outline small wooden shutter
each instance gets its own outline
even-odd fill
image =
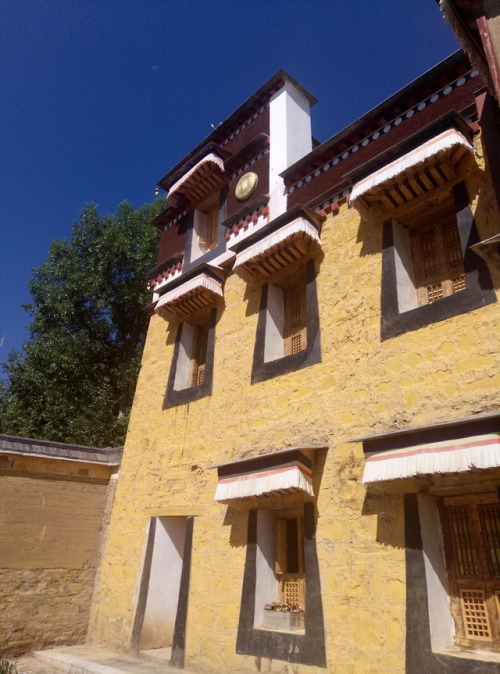
[[[219,212],[218,193],[210,198],[209,202],[204,205],[203,210],[198,210],[198,227],[197,231],[198,235],[198,242],[209,250],[217,246],[219,217]]]
[[[464,269],[460,239],[454,215],[446,213],[443,222],[428,224],[412,229],[411,234],[411,246],[414,265],[418,305],[429,304],[466,288],[466,279]]]
[[[202,326],[196,326],[194,337],[193,352],[191,364],[191,386],[196,386],[204,383],[205,376],[206,360],[208,340],[208,327]]]
[[[201,211],[198,211],[197,218],[198,218],[197,225],[198,242],[203,245],[207,245],[208,234],[209,224],[209,216],[205,213]]]
[[[295,354],[305,349],[307,345],[306,314],[306,293],[304,288],[290,290],[285,292],[284,297],[285,329],[285,355]]]

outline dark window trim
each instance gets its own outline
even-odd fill
[[[404,498],[405,539],[406,583],[406,654],[405,673],[410,674],[421,674],[426,671],[435,674],[471,674],[475,673],[488,674],[498,672],[498,662],[489,662],[482,660],[477,660],[433,652],[431,644],[428,603],[428,591],[425,572],[425,566],[419,514],[418,509],[417,494],[406,494]]]
[[[319,569],[316,547],[316,528],[314,504],[309,502],[304,505],[304,559],[306,578],[305,617],[305,634],[297,634],[254,628],[256,572],[257,534],[257,510],[250,510],[248,524],[248,540],[244,574],[236,650],[238,654],[250,655],[326,668],[325,635]]]
[[[471,248],[479,239],[465,183],[461,182],[453,187],[458,229],[460,237],[467,283],[466,289],[430,304],[400,313],[398,307],[395,256],[392,219],[383,223],[383,234],[381,301],[381,340],[402,334],[442,320],[468,312],[497,301],[487,265]]]
[[[307,347],[303,351],[270,361],[264,362],[266,323],[268,284],[264,285],[262,289],[257,328],[251,379],[252,384],[310,366],[321,361],[321,353],[320,330],[318,302],[315,263],[314,259],[309,259],[306,264],[306,313]]]
[[[194,401],[212,394],[214,357],[215,337],[215,329],[217,318],[217,310],[215,307],[211,309],[209,323],[209,328],[205,366],[205,375],[203,384],[178,390],[174,389],[178,361],[180,348],[183,322],[178,327],[173,357],[168,379],[167,388],[163,403],[163,409],[166,409]],[[189,323],[189,319],[185,322]]]

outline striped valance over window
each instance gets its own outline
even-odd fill
[[[175,205],[177,197],[182,194],[186,196],[193,202],[198,201],[212,191],[219,188],[223,179],[224,173],[224,160],[214,153],[209,153],[204,157],[192,168],[179,179],[175,184],[170,187],[167,197],[167,205]]]
[[[458,441],[446,441],[417,445],[412,447],[382,452],[367,454],[363,479],[365,483],[409,477],[426,474],[463,472],[475,468],[480,469],[496,467],[500,467],[500,434],[491,434],[483,436],[472,437]]]
[[[218,482],[215,497],[216,501],[225,501],[250,497],[255,497],[279,493],[283,494],[301,492],[313,496],[313,461],[311,453],[304,449],[293,448],[217,466],[218,474]]]
[[[457,167],[464,156],[474,151],[472,145],[458,130],[451,128],[429,139],[416,148],[366,176],[354,184],[350,197],[350,205],[358,209],[369,209],[376,201],[389,208],[398,207],[454,179]]]
[[[166,292],[160,296],[155,308],[155,312],[168,319],[176,314],[181,316],[185,316],[205,307],[213,305],[218,296],[223,296],[223,280],[212,272],[201,273],[190,279],[183,281],[171,290]]]

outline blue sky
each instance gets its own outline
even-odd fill
[[[457,42],[433,0],[254,0],[247,2],[227,0],[1,0],[0,7],[0,216],[2,235],[0,267],[0,361],[13,348],[20,348],[27,337],[28,315],[20,306],[30,300],[28,285],[32,268],[43,264],[52,240],[69,237],[73,222],[88,201],[99,204],[103,213],[112,213],[123,199],[138,207],[153,200],[155,183],[202,139],[281,67],[286,70],[320,100],[312,110],[313,134],[322,142],[459,48]]]

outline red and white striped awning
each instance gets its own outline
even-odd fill
[[[482,469],[500,467],[500,434],[495,433],[471,437],[455,440],[430,443],[381,452],[367,453],[363,481],[367,483],[404,478],[408,478],[426,474],[463,472],[473,468]]]
[[[187,196],[193,201],[197,201],[201,199],[214,189],[220,187],[224,173],[224,160],[214,153],[209,153],[204,157],[192,168],[181,177],[169,190],[166,201],[168,205],[175,205],[178,195],[183,194]]]
[[[177,312],[184,315],[205,307],[213,303],[217,296],[223,296],[222,281],[206,273],[202,273],[161,295],[155,307],[154,311],[163,317],[167,319],[172,316]]]
[[[237,254],[234,268],[245,266],[250,269],[255,268],[265,272],[272,273],[280,267],[291,263],[307,254],[311,241],[321,245],[318,228],[306,219],[299,217],[244,249]],[[268,258],[273,258],[269,265],[265,264]]]
[[[462,150],[457,154],[456,161],[462,156],[464,151],[473,152],[473,147],[460,132],[454,129],[449,129],[425,142],[418,147],[355,183],[350,196],[350,205],[356,207],[359,198],[384,185],[398,176],[423,163],[430,158],[446,153],[453,154],[453,150]]]
[[[218,466],[218,482],[214,500],[223,501],[281,493],[304,492],[312,496],[313,492],[312,477],[312,459],[301,450],[295,449],[268,454]]]

